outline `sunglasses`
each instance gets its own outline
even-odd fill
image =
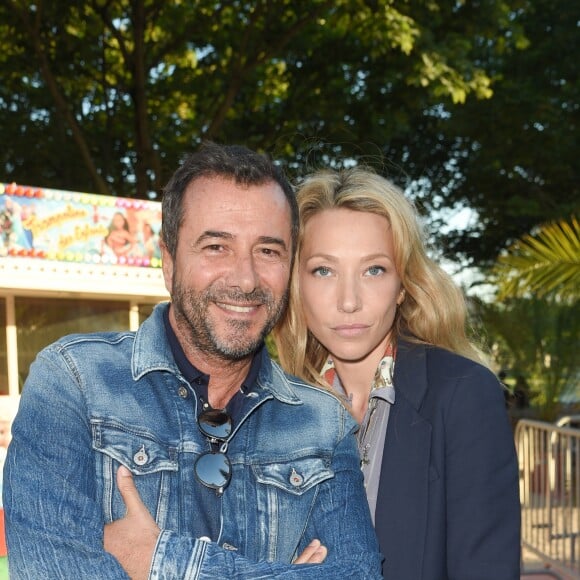
[[[197,421],[200,432],[208,439],[211,449],[199,456],[194,465],[194,472],[197,479],[201,484],[215,491],[217,495],[221,495],[231,480],[232,472],[231,462],[225,454],[228,446],[227,441],[233,430],[232,418],[223,410],[208,408],[199,414]],[[220,444],[219,448],[214,451],[214,446]]]

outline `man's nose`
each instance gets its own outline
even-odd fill
[[[228,284],[233,287],[238,287],[243,292],[247,294],[255,290],[259,285],[259,276],[253,256],[237,256],[233,264],[228,279]]]

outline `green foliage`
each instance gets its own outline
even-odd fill
[[[266,347],[270,356],[276,361],[278,362],[279,360],[277,347],[273,338],[271,335],[268,335],[265,341]]]
[[[540,224],[579,214],[580,206],[578,137],[580,90],[577,67],[579,57],[578,28],[580,5],[576,0],[530,0],[521,2],[511,13],[517,28],[514,36],[508,33],[496,43],[478,43],[476,50],[488,76],[492,78],[493,98],[482,100],[468,99],[463,107],[444,107],[446,118],[434,113],[425,123],[428,127],[418,135],[419,142],[410,144],[412,162],[423,162],[430,185],[439,184],[441,201],[446,207],[470,207],[476,215],[466,229],[456,229],[440,237],[450,253],[480,265],[492,263],[499,252]],[[428,186],[423,193],[428,208],[434,188]]]
[[[539,408],[542,418],[553,421],[557,415],[564,395],[577,391],[580,374],[580,361],[578,357],[580,346],[580,318],[574,305],[560,303],[534,298],[517,298],[501,303],[493,303],[477,302],[478,317],[485,328],[488,342],[494,355],[495,363],[512,377],[521,377],[532,389],[532,404]]]
[[[410,118],[422,115],[423,107],[442,98],[461,103],[469,95],[488,96],[489,77],[472,59],[472,47],[464,32],[490,40],[509,25],[481,15],[506,13],[506,3],[488,0],[477,10],[459,4],[414,2],[323,0],[232,2],[145,0],[65,0],[57,2],[9,0],[0,6],[1,58],[0,118],[6,147],[0,157],[5,181],[141,197],[159,191],[185,151],[193,149],[204,138],[227,142],[242,142],[285,159],[290,167],[303,167],[304,162],[330,161],[371,149],[377,156],[391,155],[382,145],[410,130]],[[321,142],[325,144],[320,157],[315,150]]]
[[[502,300],[506,298],[533,295],[540,297],[554,295],[562,300],[577,301],[580,297],[580,222],[574,217],[568,221],[546,224],[540,227],[535,235],[526,235],[515,243],[507,252],[499,257],[495,272],[495,281],[499,289],[498,299]]]
[[[511,248],[500,256],[488,279],[497,289],[496,302],[492,304],[479,303],[478,312],[485,327],[499,367],[507,370],[523,384],[532,385],[533,402],[541,411],[542,418],[553,421],[558,414],[562,398],[568,394],[579,395],[580,367],[580,313],[577,306],[580,293],[580,224],[576,218],[572,219],[541,225],[533,235],[527,234],[513,244]]]
[[[216,2],[205,0],[71,0],[47,1],[7,0],[0,4],[0,120],[4,145],[0,149],[1,181],[136,197],[156,196],[182,157],[204,139],[245,144],[279,157],[294,178],[315,167],[355,161],[368,163],[410,191],[424,211],[447,254],[471,261],[491,261],[498,251],[540,222],[578,213],[577,132],[578,121],[577,42],[578,3],[574,0],[484,0],[467,2],[367,0],[271,0]],[[473,206],[480,218],[464,230],[447,233],[435,219],[435,209]]]

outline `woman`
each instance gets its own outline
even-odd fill
[[[281,362],[289,372],[337,392],[360,424],[359,447],[369,504],[384,557],[384,578],[399,580],[503,580],[519,578],[520,536],[520,508],[518,496],[518,471],[512,432],[505,408],[503,392],[494,374],[484,366],[480,353],[465,335],[466,308],[461,292],[443,270],[427,257],[417,214],[398,188],[369,170],[353,169],[340,172],[321,171],[306,178],[298,192],[301,230],[287,315],[274,333]]]
[[[120,212],[115,212],[110,223],[108,233],[104,240],[105,244],[110,248],[117,257],[126,256],[133,250],[135,243],[134,236],[131,234],[128,219]]]

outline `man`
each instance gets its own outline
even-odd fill
[[[284,311],[298,227],[297,208],[291,188],[277,167],[265,157],[240,147],[222,147],[210,143],[183,162],[164,191],[162,239],[163,273],[172,303],[159,305],[136,333],[130,332],[67,336],[43,350],[30,370],[13,430],[6,471],[7,533],[11,579],[32,578],[153,578],[266,578],[284,574],[284,578],[380,578],[381,563],[364,493],[353,429],[356,425],[335,397],[286,375],[269,358],[263,341]]]

